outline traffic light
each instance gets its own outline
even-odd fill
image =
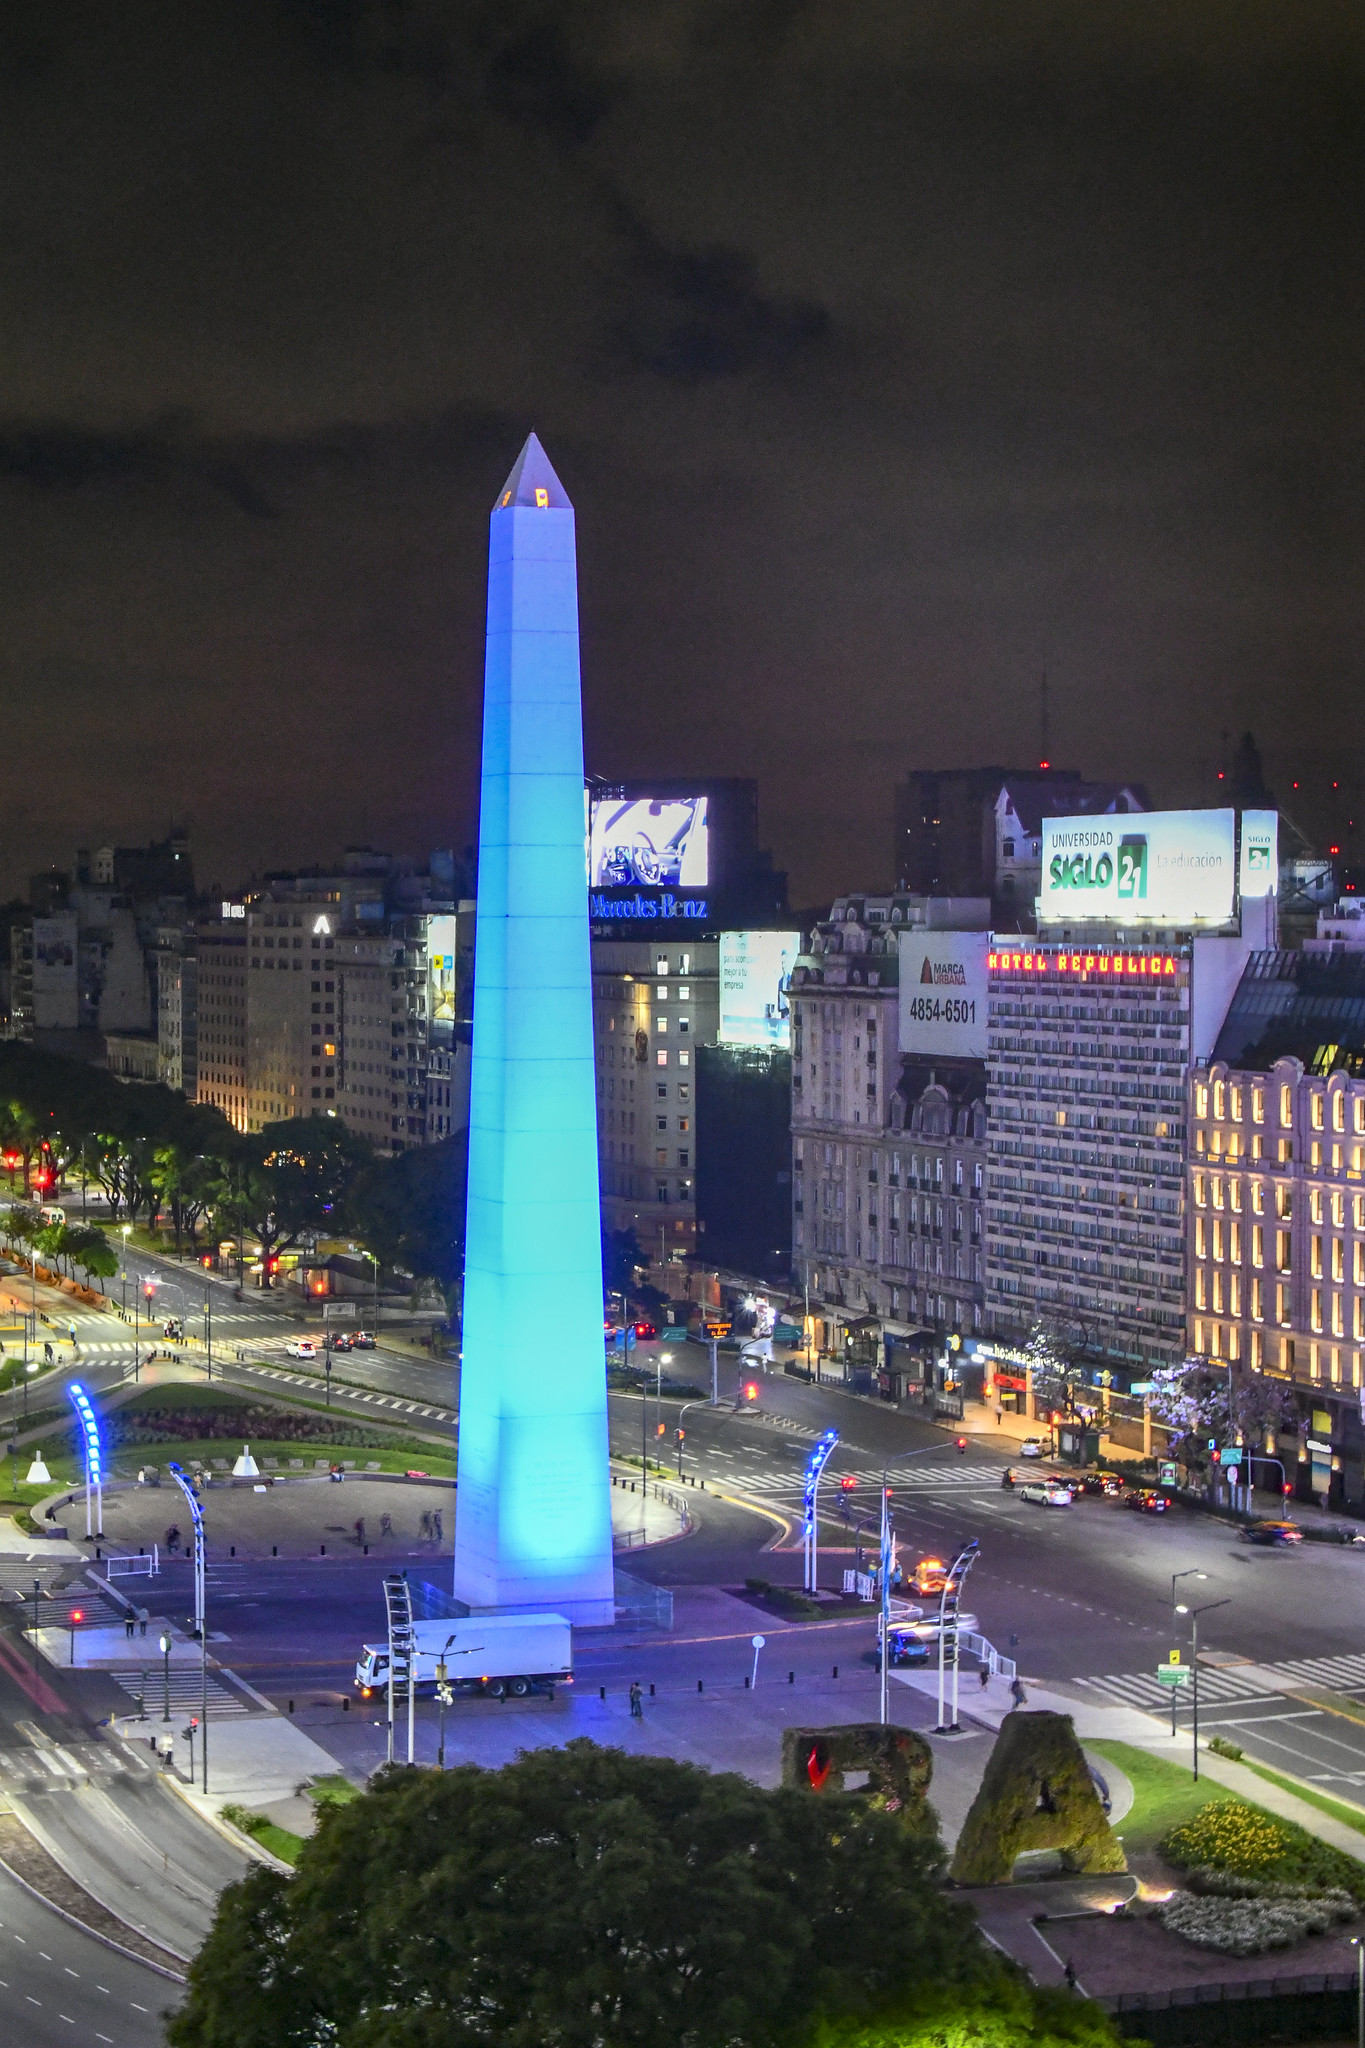
[[[852,1490],[856,1484],[855,1476],[850,1474],[842,1477],[840,1481],[841,1490],[846,1491]]]
[[[656,1436],[662,1438],[666,1433],[666,1425],[660,1421],[656,1426]]]
[[[676,1428],[676,1439],[679,1444],[682,1444],[685,1438],[685,1430],[681,1427]]]
[[[965,1436],[961,1436],[956,1439],[956,1447],[960,1455],[964,1454],[968,1446],[968,1441]]]
[[[744,1385],[743,1392],[746,1401],[755,1402],[759,1395],[759,1387],[757,1383],[751,1381]]]

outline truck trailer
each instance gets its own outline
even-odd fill
[[[444,1659],[447,1682],[455,1694],[523,1698],[535,1692],[552,1696],[555,1685],[573,1682],[571,1626],[567,1618],[553,1613],[487,1616],[417,1621],[413,1626],[413,1680],[417,1692],[433,1692],[438,1682],[438,1664]],[[389,1674],[388,1640],[364,1644],[355,1668],[355,1685],[363,1699],[388,1688]],[[407,1674],[400,1664],[394,1684],[406,1692]]]

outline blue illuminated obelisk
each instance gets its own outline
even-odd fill
[[[561,1612],[580,1624],[611,1624],[614,1614],[587,883],[574,511],[535,434],[530,435],[491,513],[475,958],[469,1170],[455,1543],[454,1594],[477,1610],[532,1608]]]

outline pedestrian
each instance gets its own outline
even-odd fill
[[[431,1535],[431,1516],[430,1511],[423,1511],[420,1520],[421,1533],[424,1539],[429,1539]]]
[[[1003,1411],[998,1405],[995,1410],[995,1418],[997,1427],[1002,1426],[1003,1418]]]
[[[53,1349],[50,1341],[45,1341],[44,1346],[44,1352],[45,1362],[50,1364],[53,1360]]]
[[[442,1511],[436,1510],[433,1514],[433,1523],[435,1539],[438,1543],[443,1541],[443,1524]]]
[[[631,1718],[642,1719],[642,1688],[638,1682],[632,1682],[629,1691],[630,1712]]]
[[[76,1341],[76,1334],[74,1322],[69,1322],[68,1329],[69,1340],[74,1348]]]
[[[177,1525],[171,1525],[166,1532],[166,1548],[169,1554],[174,1555],[178,1547],[180,1539],[180,1532]]]
[[[979,1677],[980,1687],[983,1692],[987,1689],[989,1683],[990,1673],[987,1665],[982,1664],[979,1673]]]
[[[146,1637],[149,1619],[149,1610],[144,1606],[137,1609],[137,1617],[141,1636]]]
[[[390,1513],[385,1512],[381,1514],[381,1536],[392,1536],[392,1518]]]
[[[125,1637],[130,1639],[134,1636],[135,1616],[133,1610],[129,1609],[125,1615]]]
[[[1074,1994],[1077,1990],[1077,1974],[1072,1960],[1068,1957],[1064,1965],[1063,1974],[1068,1991]]]
[[[1010,1692],[1014,1707],[1021,1708],[1025,1704],[1027,1695],[1018,1675],[1011,1681]]]
[[[355,1519],[354,1528],[358,1546],[363,1548],[365,1541],[365,1522],[362,1515]]]

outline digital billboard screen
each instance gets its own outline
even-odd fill
[[[1278,813],[1274,810],[1248,810],[1241,813],[1241,833],[1239,887],[1243,900],[1251,900],[1275,894],[1278,890]]]
[[[589,887],[596,891],[612,889],[688,890],[706,888],[710,881],[708,799],[705,795],[668,798],[634,797],[593,797],[589,808]]]
[[[456,1017],[457,1003],[456,969],[458,949],[456,916],[447,914],[430,915],[427,924],[427,947],[429,990],[429,1015],[432,1022],[453,1023]]]
[[[913,930],[902,931],[899,938],[899,1051],[943,1057],[984,1058],[987,1052],[988,934]]]
[[[722,931],[719,944],[719,1044],[743,1048],[790,1048],[790,977],[800,945],[800,934],[794,931]]]
[[[1099,920],[1125,925],[1148,923],[1178,926],[1225,924],[1233,917],[1237,871],[1235,813],[1231,808],[1202,810],[1109,814],[1043,819],[1040,918],[1047,922]]]

